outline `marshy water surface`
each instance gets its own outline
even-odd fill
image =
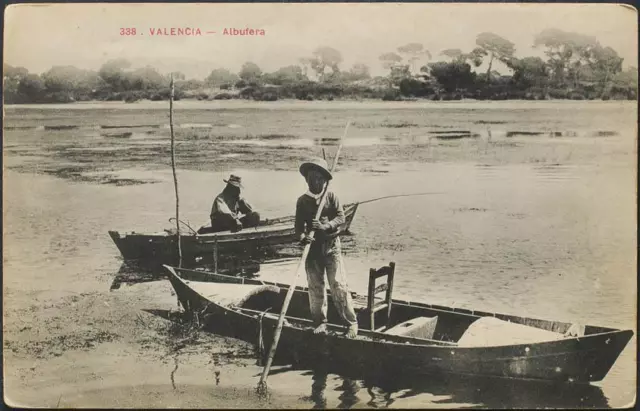
[[[297,197],[306,190],[296,165],[307,155],[333,157],[348,118],[352,120],[333,187],[344,203],[388,195],[430,191],[438,194],[390,199],[361,206],[355,216],[345,258],[350,288],[365,293],[368,269],[396,261],[396,295],[438,304],[542,318],[634,329],[636,322],[636,103],[624,102],[504,102],[392,103],[350,102],[205,103],[180,101],[175,108],[178,171],[182,217],[196,226],[207,221],[211,203],[229,173],[242,174],[247,198],[266,218],[293,214]],[[4,142],[4,320],[5,385],[7,398],[17,404],[50,406],[313,407],[441,407],[464,406],[509,407],[621,407],[635,400],[635,337],[604,381],[593,386],[564,389],[514,382],[497,391],[485,382],[452,378],[405,382],[350,380],[337,375],[278,367],[269,381],[274,393],[269,403],[261,403],[248,394],[261,370],[247,344],[199,333],[186,337],[158,313],[178,310],[169,282],[161,280],[110,289],[115,277],[130,272],[107,234],[108,230],[158,231],[170,227],[175,205],[169,153],[168,111],[165,103],[6,107]],[[289,282],[296,262],[263,267],[262,278]]]

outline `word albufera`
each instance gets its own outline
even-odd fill
[[[132,28],[120,28],[120,36],[131,36],[147,34],[151,36],[200,36],[205,35],[218,34],[218,31],[206,30],[196,27],[169,27],[149,28],[147,32],[134,27]],[[224,28],[221,34],[227,36],[265,36],[267,32],[263,29],[249,28]]]

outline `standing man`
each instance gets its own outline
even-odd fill
[[[316,328],[313,333],[325,333],[327,320],[327,299],[325,281],[325,272],[328,279],[334,303],[339,314],[348,325],[346,336],[350,338],[355,338],[358,331],[358,325],[350,294],[346,285],[343,281],[341,261],[341,247],[338,235],[340,227],[345,221],[344,211],[336,195],[332,191],[327,192],[325,204],[318,221],[315,217],[326,183],[333,178],[324,159],[315,159],[304,163],[300,167],[300,173],[304,176],[308,186],[308,191],[297,199],[295,222],[295,232],[303,245],[313,241],[305,265],[308,283],[311,316]],[[312,241],[308,235],[312,228],[317,233]],[[336,278],[339,271],[342,278]]]
[[[227,184],[223,191],[216,197],[213,203],[210,215],[211,223],[211,227],[206,227],[200,230],[199,233],[209,233],[229,230],[236,232],[244,228],[258,226],[260,219],[259,214],[253,210],[251,206],[240,194],[243,187],[241,183],[241,177],[235,175],[231,175],[228,180],[222,180]],[[242,212],[242,217],[239,216]]]

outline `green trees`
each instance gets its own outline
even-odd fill
[[[324,81],[326,78],[326,69],[330,69],[333,74],[339,73],[339,65],[343,60],[341,53],[337,50],[330,47],[324,46],[316,49],[313,53],[313,56],[309,61],[311,68],[315,71],[319,81]]]
[[[568,32],[557,29],[547,29],[537,35],[534,41],[534,47],[542,47],[547,58],[547,65],[551,73],[550,81],[555,88],[567,88],[577,91],[581,89],[597,89],[598,99],[606,96],[612,85],[612,79],[621,72],[623,59],[611,48],[602,46],[595,37],[572,32]]]
[[[345,76],[344,79],[347,81],[358,81],[367,80],[371,78],[370,71],[369,67],[365,64],[361,63],[355,63],[350,70]]]
[[[251,62],[247,62],[243,64],[243,65],[238,75],[240,79],[248,83],[258,83],[262,75],[262,71],[255,63]]]
[[[521,59],[514,59],[510,62],[510,66],[514,71],[512,78],[512,83],[520,90],[525,90],[532,87],[539,87],[546,88],[548,81],[548,67],[544,61],[539,57],[528,57]]]
[[[499,60],[506,64],[513,58],[515,51],[515,47],[512,42],[496,34],[488,32],[484,32],[479,34],[476,39],[476,44],[480,47],[472,52],[473,58],[479,58],[483,55],[489,55],[489,61],[486,76],[489,83],[491,80],[491,73],[492,65],[495,59]]]
[[[431,59],[431,55],[429,51],[420,43],[409,43],[405,45],[397,48],[397,50],[400,54],[404,56],[411,70],[411,72],[416,73],[416,64],[422,60],[427,59]]]
[[[299,66],[295,65],[290,65],[279,69],[272,73],[265,74],[263,79],[266,84],[279,85],[279,86],[284,85],[293,84],[307,79],[303,73],[303,69]]]
[[[28,70],[23,67],[14,67],[5,63],[3,65],[3,98],[5,103],[17,103],[30,102],[28,101],[22,101],[25,95],[20,93],[20,84],[29,74]],[[38,102],[38,99],[30,100],[32,102]]]
[[[232,85],[236,83],[240,78],[238,75],[226,69],[222,68],[215,69],[206,77],[205,82],[208,86],[219,87],[225,85]]]
[[[380,60],[384,68],[389,70],[396,65],[402,61],[402,57],[401,56],[394,52],[388,52],[379,56],[379,60]]]
[[[46,86],[44,82],[38,75],[32,74],[27,74],[20,82],[17,90],[18,94],[25,96],[27,101],[38,101],[41,97],[46,91]]]
[[[116,60],[111,60],[103,64],[98,71],[99,76],[112,91],[117,92],[124,91],[129,86],[125,70],[129,69],[132,63],[125,59],[114,59]]]
[[[548,29],[536,34],[531,45],[544,53],[543,57],[518,56],[513,41],[487,31],[477,35],[472,50],[449,48],[434,53],[436,61],[432,61],[432,54],[419,42],[410,42],[377,56],[386,74],[372,78],[370,67],[358,61],[343,71],[341,67],[345,60],[339,50],[328,46],[317,47],[311,54],[270,72],[264,72],[255,62],[247,62],[235,73],[225,68],[216,68],[204,79],[187,79],[182,73],[174,72],[177,99],[183,96],[201,99],[220,98],[247,98],[272,101],[281,98],[315,99],[356,98],[381,98],[389,100],[408,98],[451,99],[466,98],[489,99],[523,98],[530,99],[562,98],[581,99],[637,99],[637,68],[623,69],[623,60],[613,48],[600,44],[595,37],[556,29]],[[169,75],[149,66],[137,67],[124,58],[106,61],[96,72],[71,66],[54,66],[41,75],[29,73],[24,67],[4,66],[4,101],[9,104],[83,101],[92,99],[135,101],[141,99],[161,100],[169,97]],[[210,95],[210,89],[224,89],[223,93]]]
[[[476,78],[476,74],[471,71],[471,66],[467,63],[458,60],[451,62],[438,62],[429,64],[431,75],[443,88],[446,92],[453,92],[460,91],[472,88]]]

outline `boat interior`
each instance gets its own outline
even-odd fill
[[[260,220],[257,227],[271,227],[277,225],[293,225],[295,217],[293,216],[284,216],[286,217],[269,218]],[[356,209],[357,203],[352,203],[344,206],[344,212],[347,217],[352,217]],[[200,227],[197,231],[199,232],[204,229],[205,230],[210,227],[210,223]],[[204,232],[200,234],[218,234],[221,232]],[[228,231],[220,231],[223,232],[230,232]]]
[[[392,261],[388,266],[370,270],[368,296],[352,295],[359,326],[358,338],[363,338],[426,345],[442,345],[463,347],[498,346],[546,342],[618,330],[609,328],[579,325],[570,323],[535,319],[411,302],[393,298],[393,281],[395,273],[395,265]],[[243,284],[255,286],[241,289],[241,297],[228,306],[250,315],[277,317],[281,310],[288,290],[281,284],[263,283],[255,281]],[[286,318],[289,324],[304,327],[311,327],[308,295],[305,288],[297,287],[291,298]],[[329,293],[328,312],[329,332],[340,334],[344,332],[345,328]],[[218,286],[216,295],[227,294],[234,286],[226,283],[227,288]],[[204,296],[216,302],[215,295]]]

